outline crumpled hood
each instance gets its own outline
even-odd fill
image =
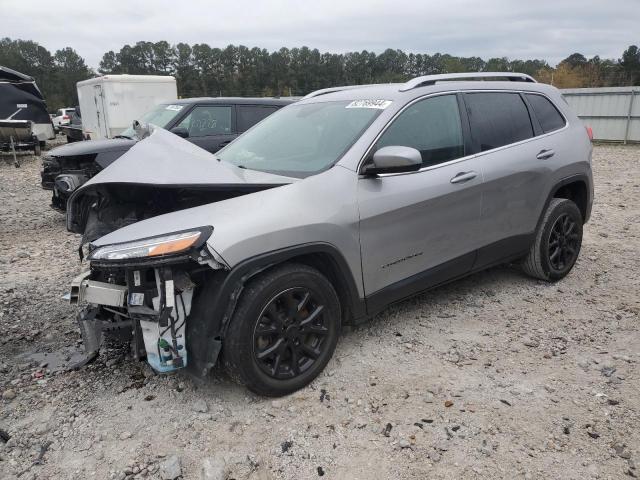
[[[125,151],[135,144],[137,140],[127,139],[106,139],[102,140],[92,140],[70,143],[54,148],[47,154],[54,157],[75,156],[97,154],[109,152]]]
[[[161,128],[154,127],[150,135],[137,143],[114,162],[76,190],[70,197],[67,204],[67,230],[77,233],[83,233],[83,242],[91,241],[98,244],[105,240],[117,242],[149,236],[156,230],[173,231],[174,225],[162,225],[155,222],[148,223],[153,217],[160,218],[171,212],[179,213],[179,224],[187,228],[190,221],[194,220],[190,213],[212,203],[225,203],[228,199],[298,182],[299,179],[241,168],[218,160],[214,155],[187,141]]]
[[[112,164],[86,183],[76,192],[75,196],[93,185],[113,183],[125,183],[163,186],[176,185],[191,186],[198,185],[207,186],[211,185],[232,186],[249,184],[278,185],[292,183],[298,179],[240,168],[218,160],[214,155],[180,137],[158,127],[153,127],[151,135],[135,144],[131,149],[120,157]]]

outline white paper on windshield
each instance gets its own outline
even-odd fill
[[[353,101],[344,108],[358,108],[381,109],[385,109],[393,102],[389,100],[375,99],[367,99],[363,100],[357,100]]]
[[[181,105],[167,105],[165,109],[168,110],[176,111],[176,112],[181,110],[184,107]]]

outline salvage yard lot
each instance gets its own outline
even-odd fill
[[[570,276],[555,285],[538,282],[507,266],[480,273],[391,307],[367,324],[344,332],[332,362],[311,386],[280,400],[258,398],[218,373],[208,385],[197,384],[184,375],[157,376],[144,364],[126,360],[124,351],[110,349],[91,365],[73,373],[56,369],[56,363],[72,353],[80,338],[75,322],[76,309],[61,300],[71,279],[82,270],[77,253],[79,238],[65,231],[64,217],[49,208],[50,192],[39,189],[39,159],[21,155],[21,168],[15,169],[8,155],[0,153],[0,429],[12,437],[6,443],[0,440],[0,479],[158,478],[170,467],[179,468],[185,479],[199,479],[204,462],[224,463],[224,475],[206,478],[264,479],[503,478],[632,478],[640,473],[640,336],[640,146],[596,146],[594,152],[595,201],[591,220],[586,226],[582,253]]]

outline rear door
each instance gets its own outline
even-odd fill
[[[212,153],[216,152],[221,148],[233,140],[237,136],[235,124],[236,123],[234,105],[195,105],[190,111],[175,127],[185,128],[189,134],[187,140]]]
[[[244,132],[276,111],[279,107],[268,105],[236,105],[237,117],[237,129],[239,134]]]
[[[477,160],[467,154],[468,146],[465,141],[466,120],[460,114],[458,99],[455,93],[425,98],[410,105],[399,115],[382,135],[372,150],[392,145],[413,147],[420,151],[423,159],[422,169],[416,172],[359,178],[358,197],[360,213],[360,236],[364,287],[372,310],[453,277],[464,274],[471,269],[475,256],[478,223],[480,218],[482,182],[481,168]]]
[[[535,229],[551,189],[554,176],[549,174],[550,171],[556,171],[564,165],[571,163],[575,157],[576,146],[573,140],[567,137],[568,132],[566,119],[554,105],[552,101],[542,93],[523,93],[523,97],[527,103],[537,136],[531,142],[531,147],[528,152],[532,155],[531,162],[544,171],[543,189],[537,193],[537,206],[531,218],[529,218],[525,228],[531,231]]]
[[[509,91],[468,92],[463,95],[469,121],[473,147],[482,170],[484,179],[482,207],[478,238],[483,248],[479,249],[476,267],[481,267],[527,251],[538,217],[540,199],[545,195],[546,162],[536,157],[543,148],[534,139],[537,127],[530,117],[528,106],[521,93]]]

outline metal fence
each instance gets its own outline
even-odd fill
[[[640,97],[640,87],[606,87],[602,88],[589,88],[567,89],[562,90],[562,94],[575,113],[588,125],[592,127],[594,135],[594,140],[630,142],[640,142]]]

